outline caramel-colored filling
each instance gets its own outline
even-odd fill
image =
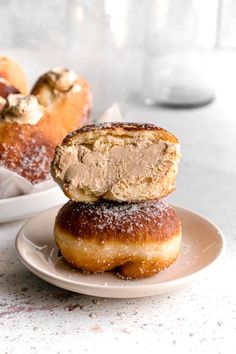
[[[150,140],[134,140],[131,138],[120,138],[107,135],[100,137],[90,144],[66,146],[61,147],[61,155],[58,168],[60,172],[58,177],[68,188],[75,198],[83,194],[83,200],[86,200],[86,195],[88,195],[90,201],[92,195],[95,199],[101,196],[109,196],[116,192],[117,188],[122,189],[128,189],[129,185],[154,182],[156,183],[164,177],[168,171],[175,167],[176,162],[176,144],[161,140],[154,142]]]

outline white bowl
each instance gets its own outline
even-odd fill
[[[52,207],[65,202],[68,200],[63,193],[59,187],[56,185],[52,187],[45,190],[25,195],[9,198],[4,199],[0,199],[0,223],[5,223],[27,218],[41,211]]]

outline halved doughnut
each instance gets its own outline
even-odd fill
[[[163,129],[150,124],[126,123],[105,123],[98,125],[88,125],[69,134],[56,149],[51,168],[51,174],[67,196],[74,201],[89,202],[101,199],[131,202],[160,199],[167,195],[175,189],[175,181],[180,153],[179,143],[174,135]]]

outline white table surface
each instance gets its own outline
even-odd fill
[[[93,353],[122,352],[171,353],[205,353],[228,354],[236,352],[236,281],[235,273],[236,245],[236,117],[235,90],[231,91],[231,96],[222,93],[215,102],[203,108],[188,110],[170,110],[158,108],[148,108],[139,103],[131,102],[125,109],[126,120],[148,121],[153,122],[172,131],[179,137],[182,148],[182,159],[177,184],[177,189],[168,200],[178,205],[194,210],[209,218],[221,228],[227,241],[227,250],[223,260],[215,268],[211,269],[196,282],[177,292],[153,297],[137,299],[100,299],[73,293],[55,287],[41,280],[32,274],[22,265],[17,256],[14,245],[15,236],[23,221],[0,226],[0,353]]]

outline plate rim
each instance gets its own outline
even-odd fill
[[[58,185],[54,185],[48,188],[37,192],[21,195],[13,197],[5,198],[0,199],[0,207],[3,204],[19,201],[24,201],[24,199],[30,199],[35,197],[36,196],[40,196],[45,194],[48,193],[48,192],[58,188]]]
[[[60,208],[64,204],[61,204],[40,212],[27,220],[19,230],[15,240],[15,247],[19,258],[26,268],[41,279],[59,287],[76,292],[76,290],[72,290],[67,287],[65,288],[63,284],[76,286],[78,287],[86,287],[87,289],[94,290],[108,289],[112,291],[116,290],[125,289],[128,291],[132,289],[139,291],[149,289],[150,284],[138,284],[138,280],[134,280],[136,284],[132,284],[133,280],[130,280],[128,285],[123,286],[122,284],[116,285],[102,285],[83,283],[83,282],[70,279],[64,279],[59,275],[53,274],[49,271],[40,269],[22,256],[19,245],[21,237],[23,238],[23,232],[26,226],[33,221],[33,219],[41,215]],[[173,208],[182,210],[185,212],[190,213],[203,219],[213,226],[217,232],[217,236],[220,241],[221,245],[219,252],[215,258],[208,264],[202,268],[192,273],[178,278],[151,284],[153,290],[161,289],[157,294],[162,292],[163,288],[168,288],[166,292],[170,291],[170,288],[175,288],[179,285],[188,283],[199,276],[199,275],[208,270],[222,259],[225,253],[226,245],[224,234],[216,224],[200,214],[189,209],[184,208],[180,206],[170,204]],[[149,295],[135,295],[130,296],[122,296],[123,297],[140,297],[151,296]],[[107,294],[105,297],[121,298],[121,296],[114,296]],[[77,293],[91,295],[93,294],[84,293],[82,289]],[[56,280],[60,285],[54,283]]]

